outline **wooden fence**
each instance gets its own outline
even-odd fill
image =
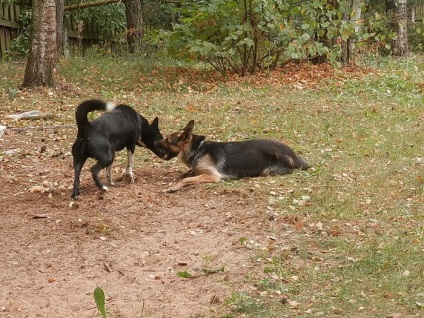
[[[108,44],[113,51],[117,48],[117,43],[121,43],[125,42],[124,34],[120,34],[115,32],[109,32],[106,36],[101,33],[99,28],[94,21],[84,23],[82,27],[77,20],[71,15],[66,15],[66,21],[68,30],[69,46],[70,51],[76,54],[80,54],[85,55],[87,49],[95,44],[99,44],[103,45]],[[5,52],[9,50],[12,42],[19,34],[20,30],[19,15],[20,17],[20,6],[8,4],[0,2],[0,59],[4,56]]]
[[[412,22],[416,22],[414,21],[423,19],[424,15],[424,4],[420,4],[422,5],[417,5],[412,8],[411,13],[411,18]]]
[[[97,44],[102,46],[103,48],[107,45],[109,46],[110,50],[115,52],[119,48],[119,44],[124,44],[125,40],[124,33],[109,31],[106,33],[101,31],[98,25],[93,21],[87,21],[81,26],[82,21],[78,21],[72,14],[66,16],[66,23],[68,30],[68,38],[69,50],[75,54],[80,54],[85,56],[87,49]]]
[[[20,27],[19,21],[20,11],[20,7],[17,5],[13,5],[0,2],[0,59],[5,51],[9,49],[11,41],[18,35]]]

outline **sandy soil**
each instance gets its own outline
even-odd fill
[[[177,181],[184,169],[182,165],[174,162],[164,163],[143,149],[137,149],[136,156],[145,158],[135,166],[136,181],[132,185],[123,180],[117,182],[110,192],[102,193],[96,189],[86,165],[83,171],[81,198],[70,207],[70,195],[73,178],[72,157],[69,151],[75,135],[74,128],[54,130],[7,130],[0,141],[0,174],[3,185],[0,189],[0,243],[2,256],[0,260],[0,317],[99,317],[93,298],[93,290],[99,285],[106,293],[108,310],[116,317],[211,317],[225,305],[224,300],[234,292],[249,289],[243,282],[245,276],[253,270],[251,257],[257,253],[239,242],[242,237],[265,247],[270,239],[267,234],[275,225],[268,206],[268,195],[251,180],[245,180],[242,187],[220,186],[200,186],[172,194],[164,193],[163,189]],[[115,164],[115,178],[119,177],[124,167],[124,152]],[[178,272],[191,273],[191,278],[179,277]]]

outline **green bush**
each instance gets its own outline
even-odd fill
[[[413,24],[410,24],[409,27],[408,42],[410,50],[416,52],[424,52],[424,20],[420,20]]]
[[[350,21],[354,11],[344,3],[335,5],[325,0],[316,0],[308,2],[273,0],[245,0],[241,1],[213,0],[207,1],[190,2],[181,13],[181,17],[175,25],[172,31],[162,31],[156,39],[158,43],[163,43],[170,54],[179,58],[205,61],[221,72],[231,70],[241,75],[254,73],[258,70],[274,69],[278,64],[291,60],[303,60],[326,61],[337,64],[341,61],[343,44],[350,42],[359,44],[372,40],[384,46],[393,37],[393,33],[387,31],[387,22],[374,15],[365,20]]]

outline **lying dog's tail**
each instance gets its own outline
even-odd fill
[[[83,133],[91,128],[91,124],[88,120],[87,115],[91,112],[97,110],[104,110],[109,111],[113,109],[115,105],[111,103],[107,103],[101,100],[96,100],[88,100],[81,103],[77,108],[75,114],[78,130],[79,132]]]

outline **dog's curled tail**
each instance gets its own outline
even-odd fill
[[[78,130],[80,132],[84,132],[92,126],[88,120],[87,115],[91,112],[97,110],[102,110],[109,111],[113,109],[115,105],[111,103],[107,103],[101,100],[92,99],[94,100],[88,100],[81,103],[77,108],[75,114]]]

